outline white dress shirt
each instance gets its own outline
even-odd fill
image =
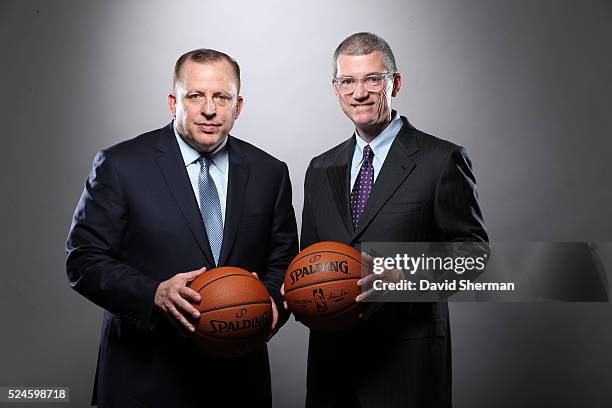
[[[211,164],[209,168],[209,172],[215,184],[219,197],[223,222],[225,225],[225,218],[227,194],[227,190],[229,175],[229,155],[226,147],[228,136],[222,142],[210,155],[211,159]],[[195,197],[201,209],[198,178],[199,180],[200,166],[199,159],[201,154],[187,143],[183,139],[174,124],[174,130],[184,163],[186,167]]]

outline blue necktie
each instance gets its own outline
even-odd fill
[[[216,265],[218,265],[223,238],[223,223],[219,195],[215,184],[211,176],[209,171],[211,159],[202,155],[198,160],[200,164],[200,170],[198,182],[199,186],[200,208],[201,214],[210,246],[214,259]]]

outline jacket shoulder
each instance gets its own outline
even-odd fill
[[[236,137],[230,135],[231,139],[229,140],[230,146],[230,155],[232,150],[234,150],[250,163],[255,164],[258,166],[275,167],[284,167],[284,162],[268,153],[262,149],[257,147],[250,143]]]
[[[115,158],[142,156],[144,152],[155,148],[159,141],[160,137],[164,136],[169,137],[175,135],[170,124],[162,128],[146,132],[135,137],[118,143],[102,150],[103,154],[110,155]]]
[[[417,143],[422,150],[429,151],[440,151],[444,152],[449,153],[453,151],[462,150],[463,147],[452,142],[432,135],[416,129],[414,131]]]
[[[330,166],[337,165],[337,160],[347,153],[347,149],[351,149],[351,147],[354,147],[355,142],[354,135],[352,137],[339,144],[332,148],[316,156],[311,160],[309,167],[316,168],[328,167]]]
[[[471,162],[465,148],[452,142],[432,135],[418,130],[417,129],[414,135],[418,149],[416,153],[413,157],[414,160],[427,162],[431,165],[435,165],[444,166],[451,161],[456,160]]]

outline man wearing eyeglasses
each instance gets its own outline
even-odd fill
[[[337,241],[356,246],[363,242],[379,242],[488,241],[477,198],[471,164],[463,148],[415,129],[404,116],[391,109],[392,100],[400,91],[402,80],[389,45],[378,35],[358,32],[342,41],[334,53],[333,88],[343,111],[355,125],[355,132],[348,140],[311,160],[306,174],[301,236],[301,248],[322,241]],[[368,303],[361,316],[362,321],[352,329],[336,334],[310,332],[306,407],[364,407],[451,407],[451,350],[448,307],[446,303]],[[364,292],[355,301],[364,302]]]

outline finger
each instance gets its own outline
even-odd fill
[[[373,263],[374,257],[364,252],[360,252],[363,261],[362,264],[362,276],[367,276],[372,274],[373,272]]]
[[[397,269],[392,269],[388,270],[383,273],[384,277],[383,280],[387,282],[399,282],[406,278],[406,277],[403,273],[403,272]]]
[[[378,291],[372,288],[368,290],[364,292],[363,292],[354,299],[358,303],[369,302],[373,302],[378,300],[382,297],[383,291]]]
[[[171,301],[174,303],[174,307],[178,308],[182,316],[188,316],[194,318],[198,318],[200,314],[198,310],[190,303],[178,294],[171,297]]]
[[[356,297],[355,300],[356,303],[362,303],[369,298],[369,291],[370,290],[363,292]]]
[[[270,297],[272,304],[272,313],[273,317],[272,322],[272,326],[271,328],[273,332],[275,330],[278,323],[278,311],[275,303],[273,299],[271,298]]]
[[[259,280],[258,274],[255,272],[251,272],[252,276],[253,275]]]
[[[201,295],[197,292],[190,288],[190,287],[185,286],[179,288],[178,291],[181,296],[182,297],[188,301],[190,301],[194,303],[199,303],[201,300]]]
[[[189,331],[182,325],[172,316],[167,316],[168,319],[172,326],[174,326],[177,331],[182,337],[187,338]]]
[[[194,332],[195,330],[194,326],[184,317],[174,305],[175,304],[169,304],[168,306],[167,304],[167,309],[171,316],[177,321],[186,329],[190,332]]]
[[[206,267],[203,267],[197,270],[186,272],[179,274],[177,275],[179,275],[188,282],[193,280],[206,271]]]
[[[369,287],[373,284],[373,280],[380,279],[380,276],[375,274],[370,274],[358,280],[357,285],[360,287],[365,288]]]
[[[270,298],[272,307],[272,319],[271,330],[269,334],[266,339],[266,341],[268,341],[274,336],[276,327],[278,323],[278,311],[274,301],[271,296]]]
[[[285,310],[288,310],[288,305],[286,299],[285,301],[285,296],[284,283],[283,283],[280,289],[280,292],[283,299],[283,306]]]
[[[373,262],[374,257],[364,252],[361,252],[362,259],[363,258],[366,262],[368,264],[372,264]]]

